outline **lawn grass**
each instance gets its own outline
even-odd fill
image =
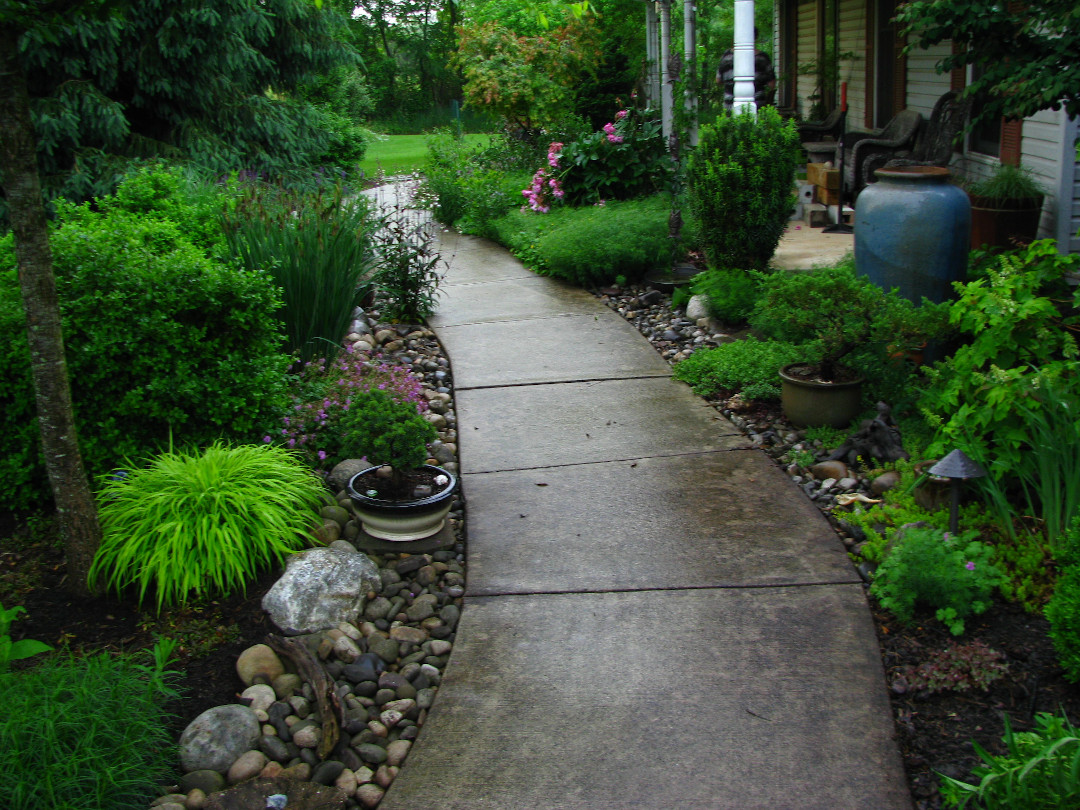
[[[359,166],[366,176],[373,176],[381,170],[387,175],[403,174],[423,169],[427,153],[426,140],[427,136],[422,133],[412,135],[390,135],[369,144],[365,157]],[[464,138],[468,144],[486,143],[490,136],[486,134],[465,134]]]

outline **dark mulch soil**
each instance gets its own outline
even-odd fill
[[[260,607],[261,597],[275,580],[278,572],[267,572],[247,593],[196,607],[168,611],[159,617],[150,609],[141,611],[115,597],[75,598],[63,590],[65,572],[62,553],[46,539],[26,539],[22,527],[0,514],[0,602],[7,607],[21,603],[29,612],[13,626],[13,638],[34,638],[55,645],[67,643],[75,650],[137,650],[151,646],[155,633],[182,639],[182,657],[175,667],[186,673],[184,697],[167,707],[175,717],[171,724],[176,735],[203,710],[233,701],[242,686],[235,673],[235,659],[245,647],[263,640],[271,628]],[[1006,656],[1010,671],[987,691],[948,692],[936,694],[890,692],[897,737],[918,808],[940,808],[937,771],[965,779],[978,761],[970,744],[973,739],[991,751],[1001,752],[1002,715],[1007,712],[1016,730],[1029,729],[1035,712],[1064,709],[1072,719],[1080,718],[1080,689],[1064,681],[1048,638],[1046,619],[1002,602],[970,623],[962,641],[980,640]],[[886,680],[891,684],[903,666],[923,663],[931,651],[943,648],[953,639],[942,625],[932,620],[908,627],[899,625],[888,613],[874,609]]]

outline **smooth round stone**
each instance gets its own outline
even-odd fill
[[[260,739],[258,745],[259,749],[271,760],[277,761],[284,764],[291,758],[287,745],[279,737],[275,736],[264,735]]]
[[[396,691],[392,689],[379,689],[375,695],[374,700],[377,705],[381,706],[395,699],[396,697]]]
[[[225,772],[243,752],[253,749],[261,735],[261,726],[254,712],[246,706],[232,704],[207,709],[187,726],[181,736],[179,744],[181,766],[185,772],[207,769]]]
[[[888,471],[876,477],[871,481],[870,488],[873,493],[877,495],[881,495],[895,487],[900,481],[900,476],[898,472],[894,471]]]
[[[399,645],[397,641],[374,636],[368,638],[368,646],[370,651],[376,655],[386,663],[393,663],[397,660],[399,651]]]
[[[341,506],[335,505],[333,506],[325,506],[320,509],[319,513],[320,517],[338,524],[340,528],[343,528],[350,518],[348,511]]]
[[[322,732],[318,726],[310,725],[293,731],[293,742],[303,749],[312,749],[316,748],[321,740]]]
[[[281,778],[288,778],[295,779],[299,781],[310,781],[310,777],[312,770],[311,765],[305,762],[299,762],[282,770],[280,774]]]
[[[276,699],[276,695],[272,686],[265,684],[256,684],[247,688],[241,693],[240,697],[245,700],[250,700],[250,708],[256,712],[266,712]]]
[[[324,785],[329,786],[333,785],[335,781],[345,769],[344,764],[338,761],[332,760],[325,760],[315,767],[312,773],[311,781]]]
[[[373,743],[366,743],[356,747],[356,752],[361,759],[366,763],[378,765],[385,762],[388,755],[386,749]]]
[[[262,778],[278,778],[284,770],[284,766],[282,763],[272,760],[271,759],[258,775]]]
[[[268,761],[267,757],[262,751],[252,750],[241,755],[229,769],[227,775],[227,781],[232,785],[253,778],[259,774]]]
[[[399,739],[388,744],[387,749],[387,764],[393,766],[400,766],[404,761],[407,756],[412,744],[410,740],[403,740]]]
[[[384,764],[380,766],[376,771],[374,778],[375,783],[384,788],[389,788],[397,774],[398,769]]]
[[[267,644],[257,644],[247,649],[240,654],[236,664],[236,672],[245,686],[250,686],[258,679],[268,684],[285,672],[284,667],[279,657]]]
[[[348,797],[353,796],[358,786],[358,782],[355,774],[350,768],[345,768],[337,777],[334,782],[334,786]]]
[[[179,781],[180,790],[187,793],[197,789],[209,794],[223,790],[226,785],[226,780],[223,774],[215,770],[201,769],[183,775]]]
[[[375,808],[381,801],[385,793],[383,789],[377,785],[372,783],[366,783],[358,786],[355,796],[364,808]]]
[[[171,803],[179,804],[182,806],[187,797],[186,794],[171,793],[160,797],[151,802],[150,807],[152,808]]]
[[[197,788],[187,793],[183,804],[186,810],[202,810],[206,805],[208,798],[206,794],[201,790]]]
[[[414,644],[420,644],[427,640],[428,636],[427,632],[419,628],[404,625],[391,628],[390,634],[392,639],[396,641]],[[434,615],[431,605],[426,603],[421,603],[421,607],[418,613],[426,613],[425,618]],[[419,621],[422,619],[413,619]]]
[[[449,654],[452,648],[452,644],[450,642],[443,640],[432,640],[428,642],[431,654],[437,656],[443,656]]]
[[[286,699],[293,694],[301,689],[302,681],[299,675],[292,673],[286,673],[274,679],[271,684],[277,699]]]
[[[810,472],[819,480],[829,479],[830,478],[839,480],[850,476],[847,466],[843,462],[836,460],[818,462],[810,467]]]

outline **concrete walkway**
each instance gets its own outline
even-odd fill
[[[853,808],[879,810],[911,807],[892,726],[876,639],[859,579],[827,522],[786,476],[715,411],[670,376],[669,367],[635,329],[589,294],[529,273],[505,251],[484,240],[444,234],[441,252],[453,261],[434,326],[450,356],[455,380],[462,487],[468,506],[468,592],[454,650],[435,704],[406,764],[379,807],[383,810],[551,810],[555,808]]]

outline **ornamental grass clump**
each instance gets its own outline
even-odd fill
[[[77,655],[66,651],[49,657],[32,668],[0,675],[0,692],[4,697],[4,711],[0,723],[0,806],[8,810],[72,810],[89,807],[98,810],[125,810],[147,806],[160,795],[160,785],[174,781],[175,747],[169,730],[165,704],[178,695],[175,686],[180,674],[167,666],[174,645],[162,639],[150,655],[111,654]]]
[[[88,575],[92,586],[101,584],[120,593],[133,586],[140,605],[152,587],[158,609],[187,602],[193,594],[197,599],[244,589],[263,567],[280,564],[288,554],[305,546],[324,492],[321,480],[290,451],[271,444],[230,446],[218,442],[201,452],[168,451],[152,458],[146,466],[115,473],[98,492],[99,512],[104,536]]]

